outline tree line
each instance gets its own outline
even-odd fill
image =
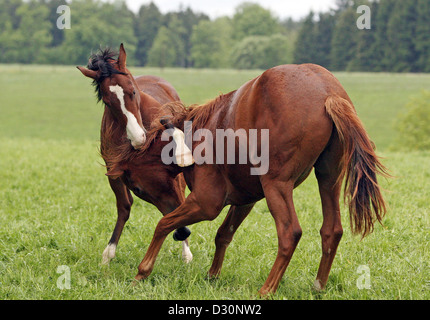
[[[337,0],[337,9],[329,12],[316,14],[312,12],[305,18],[297,40],[294,55],[294,62],[299,63],[311,61],[334,70],[389,72],[430,72],[430,0],[381,0],[377,1],[349,0]],[[355,23],[359,17],[356,9],[361,5],[367,5],[371,13],[370,29],[360,30]]]
[[[195,12],[189,8],[180,8],[176,11],[162,14],[157,6],[153,3],[142,5],[137,13],[133,13],[127,6],[124,0],[117,0],[106,2],[95,0],[0,0],[0,63],[78,64],[86,64],[90,53],[107,46],[118,48],[120,43],[124,43],[128,54],[128,64],[138,66],[221,68],[264,68],[292,61],[294,38],[289,36],[296,25],[292,20],[280,21],[269,11],[256,4],[244,3],[237,7],[235,17],[223,17],[213,20],[204,14]],[[67,5],[70,9],[71,29],[59,29],[56,23],[60,16],[56,9],[62,5]]]
[[[123,0],[104,2],[97,0],[0,0],[0,63],[79,64],[85,64],[91,52],[95,52],[100,47],[110,46],[116,49],[122,41],[126,45],[128,56],[128,64],[137,66],[258,69],[266,69],[279,64],[313,62],[334,70],[369,71],[430,72],[430,0],[336,0],[334,9],[316,14],[312,12],[300,22],[289,19],[281,20],[272,12],[255,3],[245,2],[237,7],[233,16],[210,19],[207,15],[195,12],[190,8],[179,7],[177,11],[162,14],[155,3],[143,4],[137,12],[132,12]],[[363,4],[368,5],[371,10],[371,30],[359,30],[356,24],[358,18],[357,7]],[[62,4],[70,7],[71,29],[58,29],[57,22],[60,15],[56,10]]]

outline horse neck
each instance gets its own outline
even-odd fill
[[[101,139],[102,145],[110,141],[117,144],[126,136],[126,130],[120,130],[121,126],[122,127],[115,116],[109,108],[105,106],[105,108],[102,120],[101,131]]]
[[[234,91],[227,94],[218,96],[218,97],[204,105],[196,107],[192,110],[188,116],[189,119],[193,121],[193,130],[200,129],[209,126],[215,122],[219,122],[223,120],[231,107],[232,96],[235,91]]]
[[[151,96],[141,91],[140,92],[140,106],[139,104],[142,122],[144,126],[147,130],[150,128],[151,123],[156,116],[157,116],[159,111],[162,105],[158,102]]]

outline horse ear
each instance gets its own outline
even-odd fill
[[[83,67],[77,66],[77,69],[81,71],[83,75],[92,79],[96,79],[97,77],[97,71],[91,70]]]
[[[125,71],[126,67],[126,54],[123,43],[121,43],[120,48],[118,60],[119,68],[120,70]]]
[[[118,167],[114,167],[114,168],[109,169],[107,173],[106,174],[109,178],[114,180],[122,176],[124,172],[124,170]]]

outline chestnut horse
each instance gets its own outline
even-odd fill
[[[129,217],[133,199],[130,190],[138,197],[153,204],[164,214],[171,212],[185,201],[185,183],[182,174],[172,173],[159,169],[160,162],[155,161],[151,158],[139,156],[137,150],[145,141],[146,130],[155,116],[159,114],[160,106],[165,103],[180,100],[176,90],[166,81],[156,76],[142,76],[134,79],[126,66],[126,53],[121,43],[118,60],[114,59],[115,53],[107,49],[91,56],[89,61],[88,68],[77,67],[83,74],[92,79],[99,101],[103,100],[105,106],[101,128],[101,154],[106,164],[109,183],[116,197],[118,218],[111,238],[103,254],[102,263],[106,264],[114,257],[117,245],[125,224]],[[179,228],[174,235],[175,240],[183,240],[182,256],[185,262],[190,262],[192,257],[187,238],[191,232],[186,228]]]
[[[238,160],[239,142],[234,144],[235,162],[218,161],[213,163],[198,162],[195,154],[195,164],[181,169],[191,192],[183,204],[160,220],[146,254],[139,266],[135,280],[147,278],[152,272],[157,255],[167,235],[173,230],[205,220],[214,220],[225,205],[232,205],[215,238],[216,249],[209,277],[219,276],[226,249],[240,224],[245,219],[255,203],[265,197],[270,211],[275,221],[278,239],[277,257],[266,281],[259,292],[263,295],[275,292],[302,235],[302,230],[297,217],[293,202],[293,189],[303,183],[314,167],[322,203],[323,223],[320,231],[322,242],[322,256],[314,286],[318,291],[325,288],[338,245],[343,233],[339,203],[342,182],[345,177],[344,197],[349,205],[351,228],[356,233],[361,233],[363,237],[373,231],[374,222],[382,220],[386,210],[385,204],[377,179],[378,174],[387,175],[386,170],[375,154],[374,145],[369,138],[346,92],[336,78],[324,68],[311,64],[299,65],[283,65],[268,70],[258,77],[248,82],[237,90],[221,96],[204,105],[189,108],[173,106],[173,116],[166,124],[165,119],[154,124],[141,151],[152,156],[160,156],[159,151],[169,145],[159,137],[166,127],[184,128],[184,121],[192,121],[192,139],[199,142],[191,147],[194,151],[214,153],[225,150],[226,146],[216,133],[220,129],[245,132],[247,138],[251,141],[251,131],[269,130],[268,138],[257,142],[252,148],[261,154],[265,146],[269,163],[268,171],[258,175],[251,174],[251,169],[256,167],[250,156],[246,164]],[[201,128],[209,132],[203,141],[195,136]],[[174,163],[164,169],[178,167]],[[208,141],[209,136],[214,137],[215,141]],[[223,160],[223,155],[216,158]],[[223,149],[218,147],[221,142]]]

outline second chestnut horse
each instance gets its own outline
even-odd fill
[[[265,197],[272,216],[275,221],[278,239],[277,257],[266,281],[260,290],[262,295],[275,292],[302,235],[302,230],[293,204],[293,190],[305,180],[314,168],[322,203],[323,223],[320,231],[322,242],[322,255],[314,286],[318,291],[325,288],[334,257],[343,233],[339,203],[342,183],[345,177],[344,195],[349,207],[351,226],[354,232],[364,236],[373,230],[375,220],[381,222],[386,210],[386,206],[377,179],[378,174],[386,175],[386,169],[375,154],[374,146],[364,128],[349,97],[337,79],[327,70],[317,65],[307,64],[303,65],[283,65],[268,70],[258,77],[248,82],[237,90],[221,96],[202,106],[187,108],[175,104],[171,106],[173,117],[166,123],[165,117],[154,124],[141,151],[155,157],[160,157],[160,150],[171,146],[161,137],[166,127],[174,127],[184,130],[188,121],[192,123],[192,147],[196,164],[181,169],[191,192],[183,204],[160,220],[146,254],[139,266],[135,280],[147,278],[153,269],[157,255],[167,235],[173,230],[205,220],[214,220],[225,206],[232,205],[215,238],[216,249],[209,275],[215,277],[219,275],[226,250],[241,222],[246,218],[256,201]],[[258,175],[251,174],[255,167],[255,154],[267,157],[266,169]],[[248,154],[247,162],[240,150],[242,140],[250,141],[249,150],[255,150],[254,155]],[[238,133],[239,142],[224,144],[225,136],[218,132]],[[216,162],[198,161],[197,156],[204,158],[209,154],[216,154]],[[166,164],[165,171],[177,168],[176,164]],[[269,136],[263,137],[263,132],[269,132]],[[262,137],[255,141],[256,134]]]

